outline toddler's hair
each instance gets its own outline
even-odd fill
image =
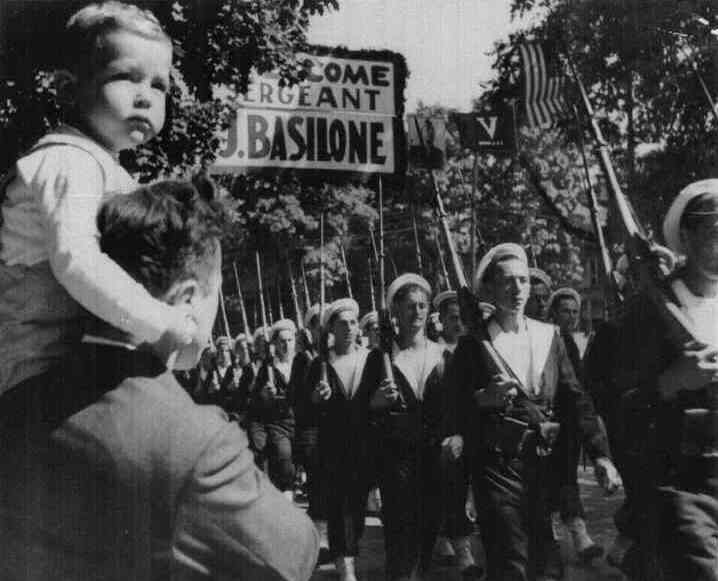
[[[166,42],[171,45],[171,40],[153,13],[133,5],[113,0],[90,4],[81,9],[71,16],[65,27],[63,52],[64,58],[60,66],[81,78],[88,78],[106,64],[108,58],[106,38],[109,33],[120,31],[127,31],[148,39]]]

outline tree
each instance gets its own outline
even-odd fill
[[[434,173],[446,207],[450,228],[467,277],[471,278],[472,181],[476,180],[475,206],[477,215],[477,259],[492,246],[500,242],[515,241],[528,249],[531,262],[547,271],[558,283],[575,284],[581,280],[587,250],[585,239],[591,237],[586,224],[572,222],[578,205],[586,206],[575,201],[583,191],[580,179],[582,170],[575,150],[571,156],[563,153],[559,133],[542,136],[535,135],[529,149],[542,159],[541,176],[542,187],[551,191],[553,197],[539,195],[526,168],[513,155],[476,154],[476,174],[474,174],[474,153],[461,148],[457,140],[449,144],[446,169]],[[434,196],[429,171],[410,167],[405,193],[393,198],[393,207],[409,216],[412,203],[418,207],[422,256],[426,272],[431,273],[432,282],[437,289],[445,286],[437,244],[437,239],[444,249],[445,244],[434,209]],[[407,217],[403,222],[405,264],[416,264],[414,243]],[[451,111],[439,106],[427,107],[420,104],[417,114],[444,118],[449,125],[451,134],[457,134],[450,120]],[[564,182],[557,187],[551,182],[562,174]],[[449,256],[444,256],[450,271]],[[452,285],[457,283],[450,273]],[[570,233],[566,225],[573,226]]]
[[[649,226],[655,230],[671,199],[682,186],[693,180],[718,175],[718,121],[711,111],[699,82],[695,67],[710,88],[718,83],[718,57],[715,40],[711,40],[710,29],[718,27],[718,20],[713,13],[715,4],[709,0],[671,1],[657,0],[513,0],[512,9],[516,15],[536,14],[540,21],[532,28],[516,32],[496,46],[496,69],[498,74],[490,98],[506,98],[509,79],[517,76],[518,64],[516,48],[527,39],[549,41],[563,57],[570,56],[585,83],[610,146],[620,180]],[[575,142],[575,127],[570,120],[561,127],[568,140]],[[569,97],[570,102],[581,105],[574,91]],[[642,153],[646,149],[653,152],[646,158]]]
[[[335,0],[135,0],[138,5],[149,8],[159,17],[175,44],[173,81],[168,100],[168,118],[160,136],[145,146],[122,155],[121,162],[143,182],[163,177],[186,177],[204,170],[213,160],[220,145],[218,135],[227,126],[233,95],[246,89],[252,73],[278,72],[287,84],[301,80],[305,72],[297,54],[308,49],[306,38],[310,15],[339,7]],[[258,174],[219,177],[217,186],[222,200],[234,217],[223,243],[225,260],[225,297],[235,294],[231,261],[237,261],[250,307],[255,300],[254,250],[262,250],[267,281],[287,280],[286,261],[297,269],[300,256],[305,260],[311,287],[318,288],[318,216],[324,212],[327,224],[327,286],[340,288],[342,267],[337,256],[340,239],[351,256],[353,236],[364,236],[369,222],[375,218],[371,191],[359,183],[322,180],[316,177],[301,178],[290,171],[275,175]],[[4,30],[10,33],[6,73],[0,84],[0,170],[4,170],[47,129],[62,119],[52,72],[57,66],[59,39],[66,20],[85,0],[9,0]],[[233,328],[238,328],[234,312],[229,312]],[[212,93],[217,85],[227,90]],[[229,300],[229,307],[236,306],[236,301]],[[35,42],[40,34],[44,42]],[[367,277],[354,277],[359,282]]]
[[[306,34],[310,15],[338,7],[337,0],[136,0],[136,4],[154,11],[172,38],[176,48],[172,90],[169,97],[167,123],[160,137],[144,147],[123,156],[123,161],[145,181],[164,175],[185,175],[207,165],[213,158],[219,146],[218,131],[228,123],[232,93],[246,89],[252,70],[259,72],[278,71],[289,83],[298,80],[304,73],[296,54],[307,48]],[[0,82],[0,170],[4,170],[49,127],[57,123],[61,116],[51,75],[61,54],[61,34],[68,17],[88,0],[8,0],[4,30],[8,35],[7,75]],[[216,97],[211,90],[214,85],[229,88],[224,97]]]

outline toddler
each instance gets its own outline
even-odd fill
[[[155,342],[161,338],[178,345],[190,342],[196,328],[188,312],[155,299],[99,248],[96,218],[99,207],[109,196],[130,193],[137,184],[118,163],[118,152],[144,144],[162,129],[172,61],[172,43],[153,14],[130,5],[112,1],[86,6],[68,20],[62,47],[65,65],[58,73],[58,86],[63,98],[65,124],[41,138],[27,154],[18,160],[0,190],[3,223],[0,229],[0,394],[28,378],[44,372],[80,338],[94,315],[142,342]]]

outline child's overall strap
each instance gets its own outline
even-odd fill
[[[79,136],[57,133],[53,133],[45,136],[41,139],[19,158],[19,160],[40,150],[55,146],[70,146],[81,150],[87,153],[96,161],[102,172],[104,177],[106,178],[104,167],[98,156],[98,150],[87,143],[87,138]],[[6,172],[0,176],[0,208],[5,204],[7,187],[17,176],[17,163],[14,163]],[[0,226],[2,226],[3,220],[1,212],[0,215]]]

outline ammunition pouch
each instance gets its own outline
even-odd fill
[[[486,448],[491,452],[498,453],[508,457],[518,457],[529,451],[527,445],[532,445],[536,447],[536,453],[544,456],[550,454],[560,430],[560,424],[552,420],[551,415],[527,398],[519,398],[512,406],[511,415],[503,414],[489,414],[489,418],[485,425],[483,436]]]
[[[718,410],[703,408],[693,408],[683,410],[680,449],[681,457],[695,458],[699,457],[710,458],[718,458]]]
[[[514,458],[522,456],[526,449],[528,443],[535,440],[535,431],[529,428],[528,424],[514,418],[506,416],[498,416],[488,421],[485,426],[483,432],[483,436],[484,446],[489,452],[502,455],[506,457]]]
[[[674,461],[674,482],[678,487],[690,490],[698,490],[711,495],[716,495],[718,484],[718,409],[702,408],[689,408],[682,410],[681,419],[681,434],[678,457]]]

